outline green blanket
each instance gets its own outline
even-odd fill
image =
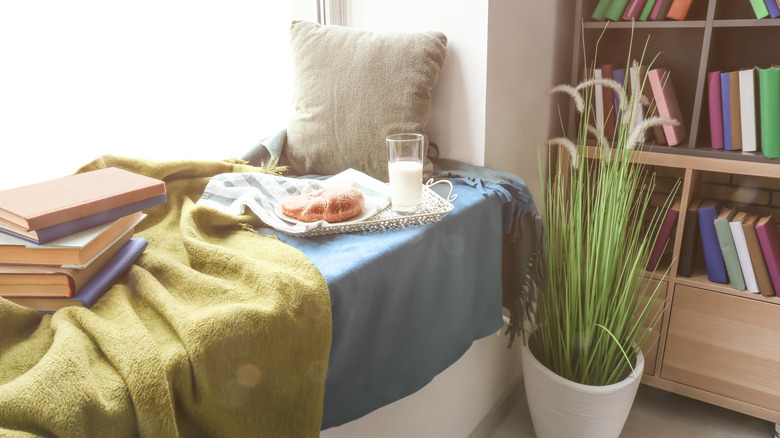
[[[262,237],[251,230],[258,224],[254,216],[231,216],[195,204],[211,175],[230,172],[275,171],[234,163],[194,161],[160,162],[105,156],[85,166],[81,171],[113,166],[166,180],[168,203],[147,211],[148,216],[135,233],[149,240],[148,248],[132,268],[91,309],[67,308],[46,316],[0,298],[0,436],[56,436],[60,437],[123,436],[226,436],[303,437],[319,435],[331,333],[330,303],[326,284],[318,271],[300,252],[274,238]]]

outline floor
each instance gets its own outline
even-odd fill
[[[772,438],[774,431],[774,424],[695,400],[643,385],[641,385],[636,399],[620,438],[673,438],[678,437],[693,438],[697,437],[716,438]],[[490,438],[535,438],[526,401],[523,396],[495,432],[491,433]]]

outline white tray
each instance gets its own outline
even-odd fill
[[[417,213],[405,215],[394,212],[389,206],[372,216],[362,221],[353,221],[341,224],[328,224],[300,233],[285,233],[298,237],[305,237],[341,233],[346,233],[362,231],[369,231],[402,227],[438,221],[452,211],[454,207],[451,202],[456,199],[457,195],[452,196],[452,184],[446,180],[437,181],[429,180],[423,187],[420,207]],[[440,183],[450,184],[450,189],[447,199],[443,198],[429,188]]]

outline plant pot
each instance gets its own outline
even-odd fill
[[[563,437],[596,438],[619,437],[631,408],[642,376],[644,365],[644,356],[638,351],[635,371],[622,381],[614,384],[602,386],[593,386],[576,383],[562,377],[549,370],[534,357],[527,345],[522,345],[522,363],[526,393],[532,421],[537,438],[559,438]]]

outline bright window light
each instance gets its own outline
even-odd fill
[[[41,0],[33,1],[4,1],[0,5],[0,189],[65,175],[104,153],[162,160],[189,159],[223,159],[238,156],[286,126],[290,109],[291,74],[289,48],[290,5],[286,1],[228,0],[223,1],[145,0],[122,2],[96,0]]]

